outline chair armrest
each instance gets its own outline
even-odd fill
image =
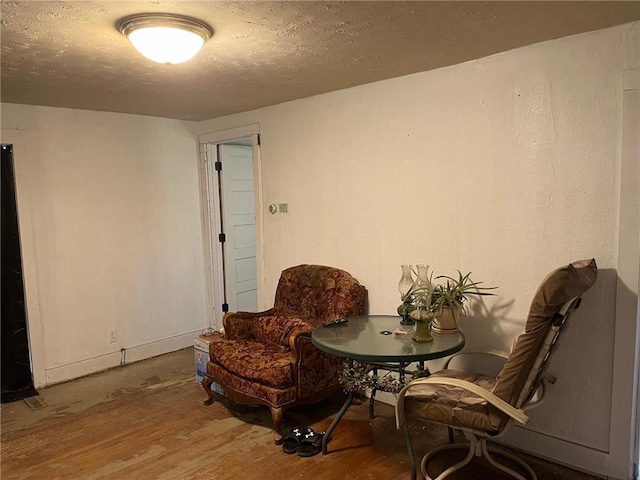
[[[232,340],[247,340],[250,336],[250,329],[251,321],[263,316],[268,316],[273,314],[273,308],[270,309],[262,312],[230,312],[224,315],[223,320],[223,324],[226,338]]]
[[[421,384],[442,385],[454,386],[468,391],[484,399],[490,404],[524,426],[529,421],[529,417],[520,409],[514,407],[489,391],[473,383],[460,379],[434,376],[414,380],[404,387],[398,395],[396,405],[396,424],[398,429],[404,425],[404,398],[408,389],[413,386]]]
[[[509,356],[508,352],[492,349],[484,350],[476,349],[478,350],[470,349],[466,349],[454,354],[447,359],[443,365],[442,369],[447,369],[451,360],[459,356],[467,354],[483,354],[495,356],[502,358],[506,360]]]
[[[300,348],[301,337],[306,337],[311,338],[311,334],[313,327],[309,326],[309,328],[304,328],[302,329],[298,328],[292,331],[289,336],[289,346],[294,355],[294,358],[297,358]]]
[[[302,398],[327,389],[333,386],[338,386],[339,382],[339,374],[344,369],[345,363],[345,359],[340,357],[334,356],[320,350],[312,343],[311,336],[311,331],[298,331],[290,336],[290,344],[293,357],[294,375],[300,399]]]

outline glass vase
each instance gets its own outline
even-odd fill
[[[415,322],[415,330],[412,336],[412,340],[419,343],[425,343],[433,341],[433,338],[431,334],[431,325],[435,316],[436,315],[422,308],[419,308],[411,313],[411,317]]]
[[[425,264],[416,265],[417,275],[411,290],[412,294],[412,304],[418,309],[425,310],[429,313],[431,311],[432,291],[432,286],[430,282],[428,271],[429,266]]]
[[[399,281],[398,286],[398,290],[403,300],[405,296],[414,283],[414,281],[411,270],[411,265],[401,265],[402,273],[401,279]]]
[[[402,275],[398,285],[398,290],[401,295],[402,302],[396,311],[401,318],[402,316],[401,325],[412,325],[415,323],[410,319],[409,315],[415,308],[412,304],[412,296],[407,294],[413,285],[414,281],[412,274],[410,265],[401,265],[402,271]]]
[[[412,291],[417,292],[415,291],[421,292],[427,290],[431,291],[431,284],[428,271],[430,265],[424,264],[416,264],[417,275],[414,282]]]

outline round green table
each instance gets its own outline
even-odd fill
[[[417,361],[428,376],[429,372],[424,365],[425,361],[449,356],[461,350],[465,344],[465,337],[461,332],[442,334],[432,333],[434,341],[426,343],[419,343],[411,340],[411,333],[403,334],[394,334],[395,330],[402,327],[411,331],[411,327],[400,325],[400,317],[384,315],[366,315],[346,318],[346,322],[329,326],[318,326],[312,333],[312,342],[319,349],[330,354],[348,359],[348,368],[352,370],[354,361],[372,365],[374,369],[378,368],[398,372],[400,381],[404,382],[407,365]],[[353,401],[354,391],[349,391],[344,405],[323,437],[322,448],[323,454],[327,454],[327,443],[333,431]],[[375,389],[371,394],[370,409],[370,416],[372,416]]]

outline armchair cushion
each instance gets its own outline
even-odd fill
[[[277,346],[251,341],[236,342],[232,341],[225,341],[214,344],[210,349],[211,360],[235,375],[246,380],[277,388],[286,388],[293,385],[293,373],[291,353],[288,349],[284,351]]]
[[[289,350],[289,337],[294,333],[298,331],[308,332],[310,334],[313,329],[313,325],[309,322],[296,317],[274,315],[276,316],[266,316],[258,318],[252,321],[251,326],[251,334],[258,342],[272,346],[279,347],[281,351]]]

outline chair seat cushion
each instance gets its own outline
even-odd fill
[[[211,361],[216,363],[228,371],[242,378],[276,388],[286,388],[293,385],[293,359],[290,351],[284,351],[276,345],[270,345],[252,341],[244,341],[225,340],[211,344],[210,349]]]
[[[505,418],[504,414],[489,405],[487,401],[462,388],[444,385],[436,385],[420,384],[409,388],[405,398],[405,415],[410,416],[443,424],[477,429],[490,432],[498,430]],[[442,370],[433,374],[430,378],[445,377],[466,380],[490,391],[495,383],[496,378],[488,375],[461,372],[453,370]]]

